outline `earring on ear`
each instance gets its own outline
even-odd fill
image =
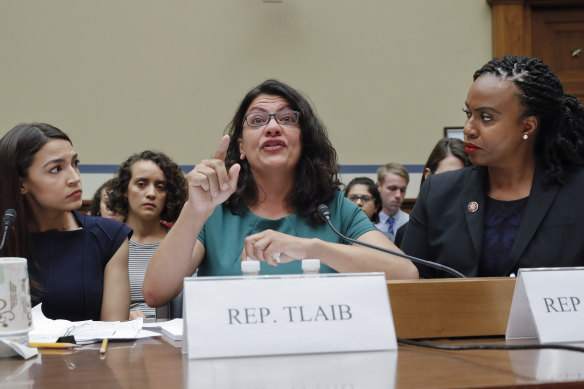
[[[240,155],[240,160],[244,160],[245,159],[245,155],[246,154],[242,153]]]
[[[523,134],[522,138],[523,140],[527,140],[528,139],[528,135],[527,134]]]

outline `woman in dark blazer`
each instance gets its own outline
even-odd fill
[[[584,198],[584,107],[576,98],[564,92],[560,81],[548,66],[540,60],[526,57],[507,56],[489,62],[474,74],[474,82],[467,95],[465,112],[467,116],[464,128],[465,147],[474,166],[460,170],[429,177],[423,187],[410,218],[410,222],[401,247],[407,254],[430,260],[455,268],[467,276],[507,276],[524,267],[551,267],[584,266]],[[447,277],[445,272],[420,267],[420,277]]]

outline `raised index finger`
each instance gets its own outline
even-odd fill
[[[225,160],[226,155],[229,145],[230,139],[229,135],[225,135],[221,140],[215,153],[214,158],[223,161]]]

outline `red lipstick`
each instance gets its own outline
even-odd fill
[[[473,153],[475,151],[479,150],[480,148],[474,144],[465,142],[465,151],[469,154]]]
[[[69,195],[66,197],[72,198],[76,198],[81,197],[82,193],[82,190],[77,190],[73,192]]]

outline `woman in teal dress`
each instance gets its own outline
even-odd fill
[[[337,177],[337,158],[323,125],[306,99],[298,91],[279,81],[268,80],[250,91],[243,99],[229,128],[229,134],[223,137],[213,159],[203,160],[188,174],[189,198],[173,228],[165,238],[151,259],[143,287],[143,293],[148,304],[154,306],[165,304],[182,290],[183,278],[198,269],[198,276],[241,275],[241,260],[248,258],[262,261],[260,274],[301,273],[300,259],[316,258],[321,260],[321,272],[355,272],[378,271],[393,279],[418,278],[417,270],[409,260],[356,245],[345,245],[318,216],[318,204],[327,204],[331,211],[331,221],[339,231],[352,238],[393,250],[400,250],[379,232],[357,206],[343,197]]]

